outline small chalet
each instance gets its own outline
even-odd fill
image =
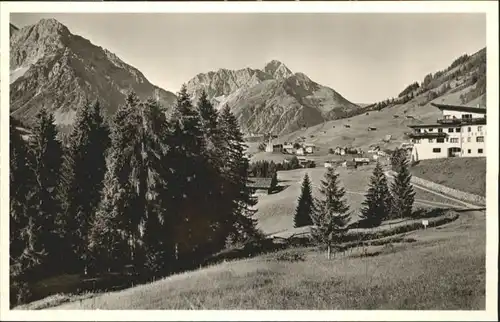
[[[311,143],[305,143],[304,145],[305,151],[308,153],[312,153],[310,154],[314,153],[315,147],[315,145]]]
[[[265,151],[268,152],[282,152],[283,150],[283,144],[273,144],[269,143],[266,147]]]
[[[355,161],[357,165],[366,165],[370,163],[370,159],[368,158],[354,158],[354,163]]]
[[[375,127],[368,127],[368,131],[375,131],[378,129]]]
[[[248,181],[247,187],[250,189],[253,194],[260,195],[266,195],[270,193],[271,193],[271,185],[272,179],[270,178],[254,177],[250,177]]]
[[[306,154],[306,150],[304,148],[301,148],[297,149],[295,153],[298,155],[304,155]]]
[[[329,168],[333,167],[333,162],[329,161],[325,161],[327,162],[324,162],[324,166],[325,168]]]
[[[357,163],[354,161],[345,161],[347,162],[343,162],[345,163],[342,165],[348,169],[356,169],[357,167]]]
[[[294,148],[293,144],[286,144],[284,145],[283,146],[283,150],[285,153],[292,154],[295,152],[295,148]]]

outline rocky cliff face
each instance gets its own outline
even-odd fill
[[[303,73],[294,73],[279,61],[273,60],[264,66],[263,70],[247,68],[235,71],[225,69],[198,75],[187,83],[188,90],[196,99],[201,91],[205,90],[212,102],[219,107],[228,104],[238,119],[245,134],[270,133],[277,135],[291,132],[305,126],[312,126],[325,121],[343,117],[348,113],[362,108],[350,102],[332,89],[321,85],[313,81]]]
[[[154,97],[157,93],[161,103],[168,109],[175,101],[175,95],[150,83],[139,70],[125,63],[112,53],[105,49],[95,45],[85,38],[73,34],[63,25],[54,19],[42,19],[37,24],[25,27],[14,32],[11,26],[10,49],[10,96],[11,100],[10,109],[12,115],[27,124],[31,124],[39,109],[44,106],[54,113],[58,124],[63,125],[68,125],[72,123],[78,107],[85,103],[87,99],[91,100],[98,98],[105,111],[109,114],[113,113],[124,100],[126,94],[129,89],[133,89],[141,98]]]

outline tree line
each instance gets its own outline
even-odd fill
[[[180,90],[173,112],[167,117],[164,108],[154,99],[140,100],[133,91],[127,95],[125,104],[119,107],[109,122],[105,121],[98,101],[88,103],[77,111],[75,124],[64,145],[58,138],[53,116],[44,109],[40,110],[30,139],[25,141],[18,130],[16,121],[11,118],[10,131],[10,257],[11,281],[25,291],[33,283],[47,277],[65,273],[104,272],[119,270],[125,265],[134,265],[140,272],[153,275],[163,275],[198,266],[207,257],[225,248],[228,243],[242,242],[260,236],[253,219],[255,200],[248,188],[249,162],[245,155],[243,137],[236,119],[227,105],[218,113],[203,93],[195,106],[184,85]],[[20,299],[26,294],[17,293]]]
[[[303,168],[296,156],[294,156],[287,162],[281,162],[275,163],[274,161],[262,160],[250,163],[250,176],[257,177],[272,178],[277,171],[285,171],[298,169]],[[304,164],[306,168],[314,168],[316,165],[314,161],[310,160]]]
[[[334,168],[328,168],[319,188],[319,197],[313,197],[311,180],[306,173],[303,179],[300,194],[294,216],[294,227],[312,226],[312,235],[315,240],[327,247],[328,258],[330,255],[332,246],[342,242],[351,225],[351,218],[352,214],[345,198],[346,191],[341,185],[338,174]],[[411,217],[413,205],[415,200],[415,192],[411,183],[411,175],[408,162],[403,153],[399,150],[391,160],[396,173],[393,181],[390,185],[381,165],[378,161],[370,179],[370,183],[363,202],[359,221],[356,226],[365,228],[378,226],[385,220],[399,218]]]

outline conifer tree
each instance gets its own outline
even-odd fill
[[[344,199],[345,189],[339,186],[338,175],[333,168],[328,168],[324,178],[321,182],[320,192],[323,197],[316,201],[316,210],[312,219],[315,225],[311,232],[313,237],[319,242],[327,245],[327,257],[330,258],[331,250],[331,246],[342,241],[342,239],[348,228],[347,226],[350,220],[349,207]]]
[[[58,190],[60,187],[60,171],[62,163],[62,148],[60,142],[56,140],[57,131],[54,121],[54,116],[42,108],[38,114],[36,123],[33,132],[32,150],[33,156],[33,170],[35,177],[35,182],[33,194],[33,212],[30,213],[30,220],[29,229],[33,229],[26,234],[33,236],[30,238],[37,241],[31,243],[33,252],[40,253],[45,252],[47,255],[43,264],[48,266],[46,266],[45,272],[57,272],[61,267],[59,262],[59,258],[61,247],[61,228],[57,220],[60,210],[60,203],[58,199]]]
[[[389,191],[387,179],[383,171],[381,164],[378,161],[371,177],[369,188],[365,196],[365,200],[362,204],[363,206],[361,216],[361,220],[368,225],[372,227],[380,225],[382,221],[390,215],[391,207],[390,191]]]
[[[68,140],[69,145],[64,160],[62,178],[63,176],[62,203],[63,210],[62,219],[66,239],[65,244],[72,253],[65,263],[71,269],[82,269],[89,259],[88,248],[89,230],[99,203],[106,169],[105,155],[109,140],[108,128],[102,117],[99,101],[93,103],[87,102],[77,113],[76,122]]]
[[[24,250],[26,246],[26,240],[22,233],[28,224],[29,213],[30,209],[30,198],[33,192],[34,182],[33,174],[30,163],[32,162],[30,153],[27,142],[25,142],[17,128],[20,124],[10,116],[10,156],[9,160],[10,164],[10,187],[9,191],[10,203],[10,258],[14,260],[18,258]]]
[[[391,185],[392,201],[392,213],[395,218],[401,218],[410,217],[412,214],[412,210],[415,199],[415,192],[411,183],[411,173],[410,173],[407,160],[403,160],[400,164],[399,169]]]
[[[172,131],[167,144],[170,148],[168,154],[170,159],[175,163],[171,165],[175,171],[171,179],[171,186],[175,188],[171,189],[172,202],[170,206],[177,219],[174,224],[177,244],[180,255],[184,257],[184,261],[195,261],[195,253],[202,252],[203,245],[206,241],[206,236],[210,234],[210,215],[204,214],[209,201],[207,191],[211,175],[210,167],[206,153],[206,144],[201,126],[200,117],[196,109],[192,106],[191,97],[187,92],[187,88],[184,84],[178,94],[177,102],[170,122]]]
[[[278,182],[277,173],[276,169],[274,169],[271,174],[271,180],[270,189],[273,193],[275,191],[278,186]]]
[[[91,249],[94,256],[98,257],[103,265],[114,262],[119,263],[117,259],[118,251],[125,252],[120,255],[121,263],[133,261],[140,233],[140,224],[144,217],[144,207],[140,206],[141,198],[137,195],[144,190],[142,186],[143,182],[138,179],[144,171],[141,165],[142,152],[142,136],[140,130],[142,125],[140,100],[134,92],[129,92],[126,99],[126,104],[119,107],[113,118],[111,129],[111,143],[102,198],[91,229]],[[116,249],[111,249],[105,244],[112,243],[117,245]],[[123,250],[128,247],[128,251]]]
[[[311,183],[309,177],[306,172],[303,178],[301,190],[301,195],[299,196],[298,203],[295,213],[294,218],[294,227],[299,227],[313,225],[312,217],[314,210],[314,202],[312,194]]]
[[[236,119],[230,110],[229,106],[225,104],[219,116],[219,126],[222,138],[223,154],[222,153],[223,166],[223,175],[228,183],[224,190],[225,195],[231,203],[230,211],[233,215],[232,222],[233,229],[230,235],[232,241],[242,241],[250,238],[254,238],[258,235],[255,227],[256,223],[252,217],[256,210],[252,207],[256,206],[257,201],[248,187],[249,165],[249,161],[244,152],[245,148],[243,137]]]

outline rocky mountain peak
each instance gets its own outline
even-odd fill
[[[281,79],[285,79],[293,75],[292,71],[284,64],[281,62],[277,60],[272,60],[266,64],[263,70],[265,72],[269,74],[274,78],[279,80]]]

